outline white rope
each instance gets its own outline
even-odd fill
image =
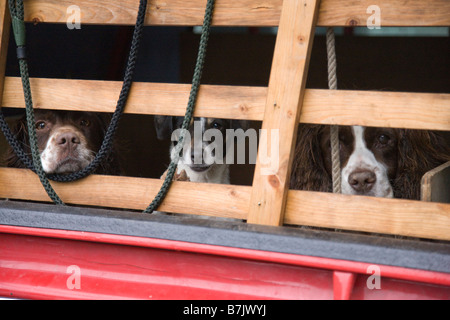
[[[330,140],[331,144],[332,166],[332,171],[333,193],[341,193],[341,180],[339,150],[340,150],[339,141],[339,127],[336,125],[332,125],[330,128]],[[335,38],[334,31],[333,27],[328,27],[326,35],[327,57],[328,63],[328,83],[329,89],[333,90],[337,89],[336,63],[335,42]]]

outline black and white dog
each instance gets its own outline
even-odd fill
[[[193,118],[189,128],[186,132],[181,155],[180,153],[178,160],[177,171],[178,175],[184,170],[189,180],[193,182],[200,182],[226,184],[230,183],[229,165],[225,160],[227,148],[226,139],[226,134],[228,129],[241,129],[246,130],[248,127],[248,122],[225,119],[205,118]],[[171,139],[170,157],[173,162],[177,157],[177,152],[175,147],[178,143],[179,133],[177,129],[181,129],[183,121],[183,117],[166,116],[155,116],[155,125],[158,139],[162,140]]]

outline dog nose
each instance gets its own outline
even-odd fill
[[[203,159],[201,154],[197,152],[193,152],[195,151],[193,149],[191,153],[191,158],[192,164],[201,164],[203,163]]]
[[[80,144],[80,139],[78,135],[72,132],[63,132],[65,133],[61,133],[57,138],[57,143],[62,146],[75,146],[79,144]]]
[[[365,170],[363,171],[355,171],[350,174],[348,178],[348,182],[352,188],[356,191],[360,193],[366,193],[371,190],[374,185],[376,181],[376,176],[374,172],[369,170]]]

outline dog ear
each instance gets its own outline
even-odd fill
[[[154,119],[155,127],[157,135],[158,140],[163,140],[170,139],[174,128],[173,127],[173,117],[171,116],[155,116]]]
[[[450,151],[444,137],[437,132],[422,130],[417,130],[401,129],[399,138],[398,151],[399,156],[398,163],[397,175],[394,182],[394,196],[397,198],[414,199],[419,200],[420,196],[420,185],[422,176],[428,171],[450,160]]]
[[[27,128],[25,115],[19,119],[15,121],[11,124],[11,131],[24,149],[24,152],[29,153],[31,152],[29,146]],[[26,167],[19,158],[16,154],[11,146],[9,145],[3,160],[7,167],[22,168]]]
[[[326,169],[325,163],[327,155],[322,154],[322,151],[320,145],[321,135],[328,127],[318,125],[304,124],[300,124],[298,128],[298,136],[294,154],[294,158],[292,166],[292,171],[290,179],[290,189],[314,191],[330,192],[332,185],[331,178]]]
[[[106,134],[108,128],[110,124],[112,116],[108,114],[98,113],[94,113],[91,115],[97,119],[103,134],[103,135]]]

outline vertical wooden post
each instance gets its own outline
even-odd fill
[[[9,1],[5,0],[0,2],[0,106],[2,100],[5,76],[5,72],[7,55],[9,38],[11,21],[8,6],[8,2]]]
[[[310,56],[319,8],[319,0],[284,0],[280,20],[273,60],[262,128],[267,134],[261,136],[253,184],[250,207],[247,222],[252,223],[278,226],[283,223],[285,206],[289,184],[290,171],[296,139],[296,135],[304,93]],[[271,144],[273,134],[278,134],[279,142],[274,152],[278,151],[278,155],[270,154]],[[265,149],[269,157],[264,157]]]

